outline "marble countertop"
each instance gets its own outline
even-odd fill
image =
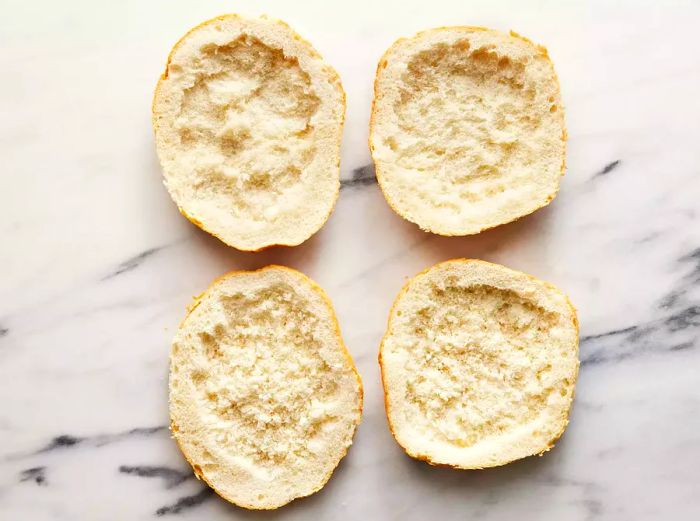
[[[4,0],[0,28],[0,197],[2,240],[0,263],[0,520],[142,520],[160,516],[187,519],[326,519],[643,520],[700,518],[700,62],[697,39],[700,3],[602,2],[428,2],[422,1],[284,2],[222,1],[34,2]],[[215,277],[234,268],[256,268],[270,263],[285,264],[307,273],[327,290],[336,308],[345,339],[364,380],[365,415],[351,450],[323,491],[274,512],[252,513],[227,504],[196,480],[167,432],[167,369],[169,342],[188,302]],[[162,186],[149,118],[152,91],[171,45],[192,25],[232,9],[251,14],[266,13],[286,21],[311,42],[341,74],[349,106],[342,152],[342,192],[334,212],[323,230],[300,247],[240,254],[182,219]],[[404,456],[387,429],[376,357],[391,302],[407,277],[435,263],[455,257],[474,257],[498,262],[555,283],[569,294],[580,312],[582,365],[570,427],[552,452],[497,469],[470,472],[431,467]],[[423,233],[391,212],[376,184],[366,142],[373,76],[379,56],[396,38],[433,26],[463,24],[512,29],[548,47],[561,81],[569,135],[567,169],[558,198],[548,207],[518,222],[468,238],[444,238]]]

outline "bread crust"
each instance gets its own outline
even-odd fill
[[[427,463],[433,466],[447,467],[462,470],[478,470],[506,465],[514,460],[501,461],[495,464],[478,467],[465,467],[454,464],[439,463],[432,460],[429,455],[413,452],[399,441],[395,427],[392,421],[391,406],[388,395],[386,371],[383,356],[385,343],[390,333],[395,312],[398,305],[414,280],[426,274],[437,267],[454,263],[478,263],[501,269],[510,269],[498,264],[477,259],[463,258],[457,258],[438,263],[423,270],[409,279],[404,285],[396,297],[390,309],[386,329],[380,344],[378,360],[384,396],[384,403],[389,429],[394,439],[407,455],[413,458]],[[541,456],[546,452],[552,449],[557,441],[563,434],[569,422],[568,418],[574,398],[576,381],[578,377],[580,363],[577,363],[575,372],[571,385],[573,391],[567,409],[567,417],[561,429],[549,442],[548,446],[539,453],[532,454],[529,456]],[[568,296],[552,284],[525,273],[520,272],[531,280],[540,283],[561,293],[565,297],[572,314],[576,337],[576,355],[578,360],[579,346],[579,324],[576,311]]]
[[[320,230],[325,225],[336,205],[340,190],[340,182],[338,178],[337,187],[333,196],[333,200],[325,217],[318,228],[302,241],[280,242],[262,245],[256,248],[230,244],[203,223],[189,214],[174,200],[179,212],[194,225],[225,243],[241,251],[258,252],[277,246],[293,247],[303,243]],[[218,16],[204,21],[187,31],[175,44],[169,52],[164,71],[160,76],[157,82],[151,104],[151,119],[156,141],[159,128],[156,115],[155,105],[163,83],[168,77],[168,73],[174,54],[187,38],[198,29],[216,22],[231,19],[245,20],[240,14],[231,13]],[[328,64],[310,42],[302,37],[295,31],[286,22],[263,15],[261,19],[279,25],[289,32],[293,38],[305,45],[310,55],[324,62],[325,69],[336,79],[340,90],[342,106],[341,116],[339,123],[341,130],[344,126],[347,108],[347,96],[338,73],[335,68]],[[342,140],[342,131],[337,141],[337,147],[340,147]],[[340,166],[340,154],[335,167],[339,172]]]
[[[340,346],[357,380],[359,405],[358,415],[351,442],[338,460],[338,464],[321,480],[320,485],[308,494],[294,498],[291,501],[312,495],[322,489],[329,480],[335,470],[347,453],[361,421],[362,417],[364,401],[364,393],[362,381],[349,351],[342,338],[339,323],[332,304],[328,296],[321,286],[300,271],[284,266],[272,264],[255,270],[233,270],[214,279],[204,291],[193,297],[192,301],[186,308],[186,314],[180,323],[180,328],[184,325],[187,319],[198,306],[207,294],[211,291],[221,282],[227,279],[241,275],[248,275],[254,273],[262,273],[269,270],[282,270],[301,278],[321,297],[324,302],[332,311],[334,331]],[[251,505],[235,500],[218,489],[201,473],[199,465],[190,459],[178,437],[178,427],[171,415],[169,427],[173,438],[176,442],[183,456],[192,468],[196,478],[204,482],[221,497],[234,505],[250,510],[274,510],[286,505],[279,505],[270,507]]]
[[[392,199],[387,190],[382,170],[376,158],[373,140],[376,124],[376,105],[381,98],[379,94],[379,80],[380,72],[388,65],[388,57],[402,42],[423,37],[429,34],[445,31],[461,30],[475,32],[490,32],[505,36],[506,33],[488,28],[477,26],[442,26],[421,31],[410,37],[403,37],[396,40],[384,53],[378,62],[373,85],[373,98],[371,106],[368,143],[371,155],[373,159],[377,181],[388,204],[394,212],[407,221],[417,225],[424,231],[447,237],[456,236],[474,235],[523,218],[550,204],[557,194],[560,188],[558,185],[555,192],[549,196],[545,202],[528,213],[494,225],[483,227],[477,231],[465,234],[452,233],[424,228],[409,217],[406,212],[401,211],[398,206]],[[546,48],[511,30],[507,34],[531,45],[552,65],[553,77],[559,91],[561,90],[559,80],[550,57]],[[565,109],[562,101],[559,107],[562,126],[562,134],[561,139],[564,148],[559,176],[564,177],[566,170],[566,150],[567,134],[564,115]]]

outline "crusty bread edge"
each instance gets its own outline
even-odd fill
[[[443,236],[462,236],[475,235],[484,231],[492,229],[502,225],[514,222],[535,212],[551,203],[558,193],[560,188],[560,183],[558,183],[556,189],[541,205],[527,213],[513,218],[507,221],[464,234],[448,233],[425,228],[412,220],[406,214],[401,212],[392,200],[384,186],[381,169],[374,155],[373,137],[375,126],[376,105],[378,98],[379,73],[388,65],[388,56],[394,48],[406,40],[418,38],[426,34],[434,32],[457,30],[486,31],[501,34],[506,34],[501,31],[477,26],[442,26],[435,28],[421,31],[410,37],[402,37],[396,40],[383,54],[378,63],[375,75],[371,108],[368,143],[375,168],[375,174],[381,190],[388,204],[395,213],[405,220],[418,226],[421,230]],[[560,84],[556,70],[546,48],[511,30],[508,34],[531,45],[551,63],[557,89],[561,92]],[[561,102],[559,108],[561,112],[562,128],[562,140],[564,148],[560,176],[564,177],[566,170],[566,144],[568,136],[566,127],[564,102]]]
[[[575,393],[575,387],[578,377],[580,362],[576,366],[576,372],[570,384],[572,391],[561,430],[550,440],[547,447],[543,450],[514,460],[510,459],[481,467],[467,467],[435,462],[431,460],[429,455],[412,452],[399,441],[391,418],[391,406],[389,402],[383,355],[384,344],[392,328],[392,321],[397,305],[408,290],[413,281],[439,266],[454,263],[479,263],[493,266],[510,271],[516,271],[499,264],[476,259],[462,258],[457,258],[438,263],[423,270],[409,279],[400,290],[390,308],[386,331],[382,338],[380,345],[378,359],[384,397],[384,402],[388,426],[393,438],[409,457],[428,463],[433,466],[446,467],[463,470],[477,470],[502,466],[515,461],[533,456],[541,456],[553,448],[555,444],[563,434],[568,424]],[[579,324],[576,309],[567,295],[554,285],[523,272],[518,272],[535,281],[555,290],[564,296],[571,311],[573,319],[573,325],[576,331],[576,350],[577,362],[579,355]]]
[[[190,460],[178,438],[178,430],[176,424],[170,415],[169,427],[171,434],[184,458],[192,468],[196,478],[206,483],[214,492],[225,500],[239,507],[251,510],[275,510],[297,499],[307,497],[321,490],[327,483],[336,469],[347,453],[362,419],[364,399],[364,393],[362,381],[353,359],[342,338],[340,327],[335,310],[330,299],[321,286],[300,271],[284,266],[272,264],[255,270],[232,270],[214,279],[204,291],[193,297],[192,301],[186,308],[186,315],[181,321],[178,329],[182,327],[189,316],[196,309],[207,294],[214,289],[216,285],[226,279],[240,275],[246,275],[254,273],[262,273],[269,270],[278,269],[288,272],[299,277],[309,284],[314,291],[319,295],[331,311],[335,333],[339,341],[340,346],[353,371],[359,387],[359,408],[350,445],[345,450],[338,460],[338,464],[322,479],[319,486],[308,494],[294,498],[285,504],[269,507],[263,507],[245,504],[235,501],[220,491],[205,478],[197,464]]]
[[[202,222],[190,215],[179,205],[174,201],[180,213],[194,225],[232,247],[240,251],[257,252],[276,246],[296,246],[303,243],[324,227],[334,209],[338,199],[340,190],[340,179],[338,179],[337,187],[327,214],[317,229],[312,231],[307,238],[294,242],[285,242],[265,244],[257,248],[249,248],[239,245],[231,244],[205,226]],[[163,81],[167,79],[169,67],[172,61],[173,55],[191,33],[204,26],[222,20],[232,18],[245,19],[242,15],[231,13],[218,16],[204,21],[187,31],[175,44],[171,49],[167,59],[164,72],[160,75],[155,88],[151,105],[151,118],[153,129],[157,139],[157,132],[158,126],[155,111],[155,104]],[[310,54],[318,59],[322,60],[329,73],[337,78],[342,98],[342,115],[339,123],[341,130],[337,145],[339,149],[342,143],[342,131],[345,121],[347,106],[347,97],[337,70],[324,60],[321,54],[314,48],[310,42],[302,37],[284,21],[263,15],[261,18],[280,25],[289,30],[293,38],[306,45]],[[339,178],[340,170],[340,153],[336,167]]]

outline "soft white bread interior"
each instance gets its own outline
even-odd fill
[[[173,340],[170,369],[170,410],[172,434],[197,475],[228,501],[249,509],[272,509],[320,490],[347,451],[361,418],[362,386],[351,357],[344,346],[333,309],[322,289],[304,275],[292,269],[272,266],[253,272],[233,272],[218,279],[194,302]]]
[[[398,40],[385,54],[378,64],[370,128],[370,146],[380,186],[390,206],[401,216],[428,231],[443,235],[468,235],[512,221],[548,204],[556,195],[564,169],[566,136],[559,84],[552,64],[545,49],[514,33],[508,34],[476,27],[453,27],[425,31],[411,38]]]
[[[157,150],[169,193],[185,217],[231,246],[244,250],[257,250],[273,245],[298,245],[319,230],[331,212],[339,192],[339,152],[345,109],[345,95],[338,75],[309,44],[282,22],[265,18],[251,19],[228,15],[207,21],[188,32],[174,47],[154,95],[153,118]]]
[[[391,430],[397,441],[410,456],[436,464],[471,469],[499,466],[520,458],[545,452],[550,449],[566,428],[578,370],[578,325],[575,311],[566,296],[553,286],[523,273],[481,261],[461,259],[440,263],[411,279],[394,302],[379,356],[385,393],[386,410]]]

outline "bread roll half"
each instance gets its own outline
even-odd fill
[[[232,14],[207,21],[188,32],[173,48],[154,95],[153,118],[157,150],[168,190],[183,215],[200,227],[239,250],[255,251],[274,245],[298,245],[319,230],[328,218],[339,193],[339,152],[345,109],[345,95],[338,75],[309,44],[284,23],[266,18],[247,19]]]
[[[347,451],[361,418],[362,402],[362,385],[352,360],[343,343],[331,304],[321,288],[301,273],[277,265],[252,272],[232,272],[218,279],[192,304],[173,341],[170,368],[170,410],[172,434],[197,475],[228,501],[249,509],[273,509],[321,489]]]
[[[553,286],[522,273],[482,261],[461,259],[438,264],[411,279],[399,294],[390,312],[388,327],[382,342],[379,356],[389,425],[396,440],[410,456],[435,464],[471,469],[499,466],[524,457],[542,453],[550,449],[566,428],[578,370],[578,325],[575,310],[565,295]]]
[[[448,236],[468,235],[515,220],[548,204],[556,195],[564,170],[566,134],[559,85],[554,69],[545,49],[514,33],[507,34],[476,27],[452,27],[425,31],[411,38],[398,40],[384,55],[378,65],[370,127],[370,146],[380,186],[389,204],[398,214],[427,231]]]

